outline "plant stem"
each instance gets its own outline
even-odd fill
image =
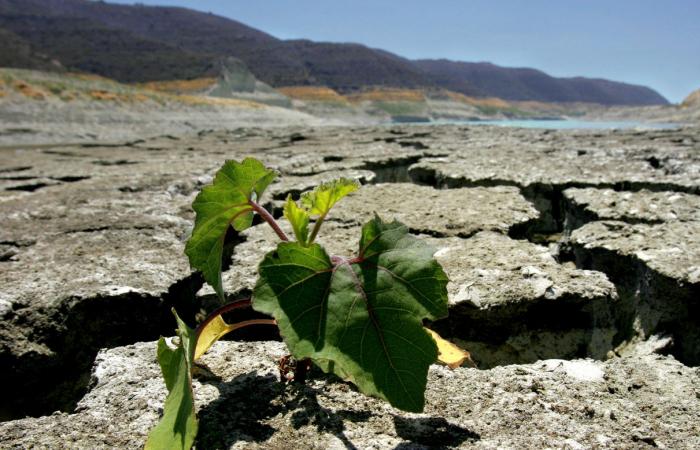
[[[308,244],[312,244],[314,242],[317,235],[325,218],[325,216],[319,216],[319,217],[316,221],[310,237],[308,241]]]
[[[366,260],[362,257],[358,257],[348,258],[340,256],[334,255],[331,257],[331,261],[334,266],[338,266],[344,264],[352,265],[353,264],[361,264]]]
[[[279,225],[272,215],[263,207],[258,204],[252,200],[248,202],[255,212],[259,214],[273,229],[278,236],[282,241],[289,241],[289,239]]]
[[[306,380],[307,374],[310,369],[312,364],[310,359],[306,358],[298,361],[296,367],[294,371],[294,381],[301,384],[304,384]]]
[[[254,325],[277,325],[277,322],[273,319],[252,319],[244,321],[233,324],[230,331],[234,331],[241,328]]]
[[[209,314],[202,323],[198,325],[196,329],[196,334],[198,338],[203,329],[213,320],[218,316],[230,311],[237,309],[242,308],[250,307],[251,303],[251,297],[237,300],[222,306],[216,309]]]

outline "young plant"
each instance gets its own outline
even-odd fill
[[[407,227],[396,221],[386,223],[376,216],[363,225],[357,254],[350,256],[331,255],[315,241],[326,217],[339,200],[358,189],[358,184],[345,178],[322,184],[296,201],[289,196],[284,206],[284,216],[290,222],[296,240],[291,242],[272,216],[258,201],[277,174],[255,159],[249,158],[241,162],[227,161],[217,173],[213,183],[203,188],[192,205],[196,213],[195,227],[185,251],[193,268],[200,271],[221,299],[225,300],[221,274],[224,239],[229,226],[240,232],[252,225],[253,215],[257,214],[273,228],[280,240],[275,250],[265,255],[258,269],[260,274],[251,298],[224,305],[209,316],[193,331],[176,316],[179,338],[170,346],[163,337],[158,344],[158,358],[168,391],[162,419],[149,435],[146,449],[177,448],[189,449],[193,445],[197,430],[192,381],[192,370],[196,360],[222,336],[245,325],[276,324],[292,356],[303,369],[309,360],[326,372],[334,374],[352,383],[363,393],[384,399],[397,408],[412,412],[423,411],[428,368],[436,360],[457,368],[470,356],[423,326],[423,320],[435,320],[447,316],[447,277],[433,256],[434,250],[423,241],[409,234]],[[274,320],[253,320],[228,325],[221,317],[226,311],[247,306],[272,316]]]

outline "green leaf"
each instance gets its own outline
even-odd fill
[[[299,207],[295,201],[293,201],[290,194],[287,198],[284,208],[284,216],[291,224],[296,238],[299,243],[306,246],[308,239],[308,226],[310,217],[308,212],[302,208]]]
[[[428,366],[436,361],[438,353],[435,341],[422,326],[422,319],[436,320],[447,315],[447,276],[433,257],[434,249],[410,234],[405,226],[397,222],[385,224],[377,217],[363,227],[358,258],[353,259],[331,258],[318,243],[305,248],[297,243],[280,243],[276,250],[267,254],[260,266],[260,277],[254,291],[253,308],[271,315],[276,319],[287,346],[296,359],[311,358],[325,371],[334,373],[352,382],[364,393],[386,399],[394,406],[407,411],[418,412],[423,410]]]
[[[321,217],[325,217],[333,206],[341,199],[347,195],[357,190],[359,186],[357,182],[353,180],[342,178],[318,185],[312,192],[303,193],[300,200],[303,207],[312,215],[317,215]]]
[[[247,158],[241,163],[234,161],[227,161],[217,173],[212,184],[203,188],[194,201],[192,206],[196,213],[195,225],[191,237],[187,243],[185,252],[189,258],[191,267],[201,271],[205,279],[214,289],[222,300],[224,296],[221,275],[222,256],[225,236],[230,225],[239,232],[252,225],[253,213],[249,200],[257,200],[276,176],[275,172],[264,167],[262,163],[252,158]]]
[[[145,446],[145,450],[176,449],[184,449],[188,450],[192,447],[197,433],[198,423],[195,415],[194,398],[192,388],[192,369],[196,340],[196,332],[183,323],[173,309],[178,325],[179,344],[174,350],[166,343],[165,339],[161,337],[158,343],[158,359],[166,386],[169,392],[163,408],[163,416],[158,424],[150,432]]]

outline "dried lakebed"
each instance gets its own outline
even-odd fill
[[[273,360],[284,352],[279,343],[219,343],[204,360],[218,378],[198,380],[196,388],[202,426],[201,448],[284,448],[302,438],[312,447],[515,447],[522,448],[595,446],[691,448],[699,446],[700,377],[700,130],[612,131],[552,131],[453,126],[204,131],[188,136],[165,136],[111,145],[89,144],[0,150],[0,299],[3,402],[0,447],[139,448],[157,419],[164,396],[152,342],[160,335],[171,335],[175,326],[168,310],[174,305],[190,322],[215,304],[212,293],[189,268],[182,249],[192,227],[191,201],[224,160],[255,156],[282,173],[263,200],[279,216],[281,199],[341,175],[359,180],[364,187],[336,207],[320,241],[337,255],[355,252],[361,224],[376,212],[386,219],[396,218],[432,244],[449,277],[450,317],[431,326],[471,351],[479,369],[448,370],[432,368],[425,415],[405,415],[377,401],[360,397],[344,383],[316,374],[308,387],[283,389],[276,379]],[[258,226],[226,240],[231,262],[223,277],[228,291],[246,296],[255,281],[255,264],[275,243],[267,228]],[[266,330],[232,338],[275,339],[274,332]]]

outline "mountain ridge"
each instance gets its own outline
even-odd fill
[[[648,87],[598,78],[578,77],[554,77],[538,69],[519,67],[504,67],[488,62],[465,62],[446,59],[421,59],[413,62],[419,67],[438,78],[442,87],[468,95],[476,95],[480,92],[499,93],[496,97],[518,101],[534,100],[548,102],[585,102],[605,104],[616,104],[609,102],[612,89],[616,89],[615,97],[622,100],[622,104],[637,105],[667,104],[668,102],[664,97]],[[464,84],[468,79],[468,84]]]
[[[215,75],[216,60],[231,56],[240,59],[258,79],[274,87],[293,86],[325,86],[344,93],[358,91],[371,87],[420,88],[441,88],[476,97],[496,97],[512,100],[528,100],[552,102],[588,102],[609,105],[640,105],[669,104],[666,99],[650,88],[607,80],[581,77],[557,78],[535,69],[501,67],[491,63],[473,63],[443,60],[410,60],[387,51],[353,43],[318,42],[309,40],[282,40],[235,20],[186,8],[114,4],[81,0],[0,0],[0,28],[14,34],[32,46],[35,52],[48,55],[68,68],[82,70],[128,82],[140,82],[194,78]]]

